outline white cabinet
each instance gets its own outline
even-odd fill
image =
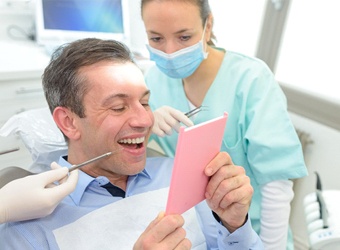
[[[44,107],[47,105],[42,88],[41,77],[44,69],[48,63],[49,57],[42,48],[31,42],[11,43],[0,42],[0,128],[4,125],[8,119],[14,115],[29,109]],[[9,150],[15,148],[21,148],[17,151],[0,155],[0,169],[9,166],[19,166],[25,168],[29,167],[32,162],[30,154],[18,136],[0,137],[0,152]]]

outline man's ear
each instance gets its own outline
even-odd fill
[[[53,118],[59,128],[64,134],[64,135],[70,139],[76,140],[81,137],[78,129],[76,125],[75,119],[76,115],[68,109],[64,107],[56,107],[53,112]]]

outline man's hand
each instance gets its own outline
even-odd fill
[[[253,189],[250,183],[250,178],[246,176],[244,168],[239,166],[234,165],[228,153],[224,152],[220,152],[207,166],[205,169],[205,174],[210,177],[211,177],[206,189],[206,200],[209,206],[219,217],[226,228],[231,232],[235,231],[245,223],[247,214],[249,209],[253,193]]]
[[[180,215],[170,215],[164,216],[164,211],[158,215],[158,217],[153,221],[152,221],[136,242],[133,249],[136,250],[144,250],[151,249],[155,250],[172,249],[191,249],[191,243],[186,237],[185,239],[186,234],[185,230],[181,227],[184,225],[184,218]]]
[[[194,125],[192,121],[182,112],[171,107],[167,106],[164,106],[159,108],[153,112],[154,116],[154,124],[152,130],[153,133],[161,137],[163,137],[167,135],[171,135],[173,130],[177,131],[178,133],[180,126],[180,122],[181,122],[187,126],[192,126]]]

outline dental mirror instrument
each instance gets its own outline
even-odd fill
[[[73,165],[69,168],[69,172],[70,172],[83,166],[94,162],[110,155],[116,152],[121,150],[117,150],[113,152],[109,152],[104,154],[91,159],[80,164]]]
[[[196,108],[191,110],[184,114],[188,117],[189,118],[194,115],[201,111],[206,110],[205,107],[206,106],[200,106]]]

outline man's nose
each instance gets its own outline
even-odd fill
[[[133,112],[134,112],[134,114],[131,120],[130,125],[133,127],[152,127],[153,125],[153,116],[152,111],[148,108],[147,110],[144,106],[140,105],[140,106],[135,108]]]

